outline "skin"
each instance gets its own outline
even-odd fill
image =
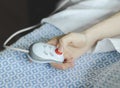
[[[113,37],[119,35],[120,35],[120,12],[116,14],[108,19],[101,22],[88,29],[85,31],[78,33],[69,33],[65,35],[53,38],[47,43],[57,46],[57,48],[58,48],[60,52],[64,52],[64,58],[65,58],[64,62],[60,64],[56,63],[51,63],[51,67],[52,66],[58,69],[64,70],[69,68],[74,67],[74,65],[75,59],[76,59],[88,51],[91,47],[95,45],[97,41],[101,40],[105,38]]]

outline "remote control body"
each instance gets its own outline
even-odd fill
[[[29,51],[29,55],[27,56],[29,56],[31,61],[41,63],[52,63],[50,62],[62,63],[64,61],[64,57],[63,54],[57,53],[56,50],[57,50],[55,46],[45,43],[39,42],[38,43],[32,44],[30,47]]]

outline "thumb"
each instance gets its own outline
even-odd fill
[[[60,39],[59,38],[59,43],[57,45],[58,50],[59,48],[59,51],[63,51],[71,42],[72,44],[73,39],[72,36],[70,36],[69,34],[65,36]]]
[[[58,43],[57,46],[58,51],[59,53],[63,53],[63,46]]]
[[[52,39],[47,42],[47,43],[52,45],[57,46],[58,42],[58,40],[56,39]]]

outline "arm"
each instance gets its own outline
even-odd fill
[[[79,33],[70,33],[66,35],[61,37],[62,38],[57,38],[49,41],[49,43],[54,45],[58,46],[60,52],[61,51],[63,50],[65,59],[64,63],[60,64],[55,63],[51,63],[52,66],[59,69],[66,69],[72,67],[74,64],[75,59],[87,52],[98,40],[102,40],[101,39],[115,36],[120,35],[120,13],[119,13],[115,15],[110,18],[99,23],[83,32]]]
[[[105,38],[111,37],[115,36],[120,35],[120,11],[119,13],[104,21],[96,25],[85,31],[87,35],[88,36],[92,38],[92,40],[93,40],[97,41],[102,39]]]

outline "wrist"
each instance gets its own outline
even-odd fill
[[[98,41],[101,40],[101,34],[99,32],[99,35],[96,31],[92,30],[87,30],[83,33],[86,35],[87,41],[88,41],[92,44],[94,44]]]

